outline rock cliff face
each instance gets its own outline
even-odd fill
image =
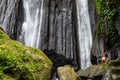
[[[42,27],[41,34],[41,36],[40,49],[44,50],[45,49],[51,50],[52,49],[56,51],[56,52],[64,55],[68,58],[74,59],[76,62],[77,51],[76,49],[77,45],[76,38],[77,34],[76,27],[76,9],[75,0],[49,0],[48,11],[48,15],[47,19],[46,26]]]
[[[97,16],[96,21],[96,25],[94,34],[93,43],[92,54],[94,54],[97,58],[97,60],[99,60],[104,52],[107,52],[110,59],[115,59],[118,57],[120,50],[120,46],[119,48],[120,42],[120,27],[119,29],[120,24],[119,23],[120,19],[119,14],[120,16],[119,8],[118,8],[120,4],[120,2],[118,1],[113,2],[109,0],[108,0],[104,2],[104,0],[101,1],[103,2],[99,2],[99,0],[98,1],[96,0],[96,4],[95,2],[96,6],[95,5],[96,9],[96,14],[97,14],[96,18]],[[110,12],[112,12],[112,15],[109,15]],[[105,11],[109,11],[107,13],[103,12]],[[112,11],[113,10],[115,11]]]
[[[16,36],[15,35],[16,28],[17,28],[16,24],[18,16],[18,9],[20,0],[0,0],[0,25],[4,27],[3,28],[7,33],[8,34],[12,37]]]
[[[116,29],[118,30],[119,38],[120,36],[120,22],[119,24],[120,20],[120,17],[119,17],[117,22],[116,23]],[[119,41],[116,47],[115,47],[117,51],[119,57],[120,55],[120,38]]]
[[[40,44],[39,48],[43,50],[46,49],[50,50],[53,49],[57,52],[57,53],[62,54],[69,58],[74,59],[74,61],[77,61],[77,34],[76,27],[77,22],[76,11],[76,7],[75,0],[43,0],[43,8],[44,7],[42,23],[40,42],[39,44]],[[22,25],[24,20],[25,22],[25,14],[24,10],[23,1],[21,0],[0,0],[0,25],[3,26],[4,29],[10,37],[16,40],[19,40],[19,36],[21,35],[22,31]]]
[[[100,29],[96,28],[95,31],[93,40],[93,44],[91,52],[91,60],[93,64],[97,64],[101,63],[100,60],[104,53],[104,42],[103,38],[100,39],[98,35],[98,30]]]
[[[81,26],[77,26],[78,21],[77,19],[76,2],[79,2],[79,0],[38,0],[40,3],[37,7],[39,6],[39,12],[40,10],[38,17],[40,17],[42,11],[42,20],[38,25],[42,24],[41,25],[41,29],[40,32],[41,32],[38,38],[40,38],[38,45],[39,45],[39,49],[43,50],[46,49],[51,50],[51,49],[56,51],[56,52],[74,60],[79,66],[80,64],[80,57],[78,39],[78,32],[77,28]],[[24,8],[24,4],[23,0],[0,0],[0,24],[11,38],[17,40],[21,40],[19,39],[22,35],[22,26],[26,19],[25,16],[26,16],[26,12]],[[91,21],[91,25],[93,34],[94,36],[95,26],[95,15],[94,0],[88,0],[90,17]],[[37,6],[37,2],[33,1],[33,4],[34,2]],[[41,10],[41,3],[43,5],[42,8]],[[30,14],[34,13],[36,12],[30,12]],[[22,41],[24,44],[24,39]],[[35,16],[30,16],[33,17]],[[33,11],[35,11],[34,9]]]
[[[88,0],[89,12],[90,16],[90,20],[92,32],[92,36],[94,37],[95,30],[96,26],[96,19],[95,6],[95,1],[93,0]]]

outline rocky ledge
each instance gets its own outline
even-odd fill
[[[111,61],[105,64],[98,65],[94,65],[84,70],[79,70],[78,73],[82,80],[120,80],[120,58],[117,59],[112,61]]]

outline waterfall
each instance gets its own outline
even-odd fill
[[[85,69],[91,65],[90,56],[91,49],[92,45],[92,35],[91,31],[90,20],[88,8],[88,0],[76,0],[77,7],[77,11],[78,25],[78,29],[79,41],[80,55],[81,65],[81,69]]]
[[[30,46],[38,48],[38,46],[41,50],[48,49],[52,49],[56,50],[56,52],[66,56],[67,57],[72,59],[76,62],[79,63],[79,61],[82,63],[81,66],[83,70],[91,65],[90,58],[90,52],[92,44],[92,39],[90,23],[88,8],[88,1],[86,0],[76,0],[76,4],[74,1],[70,0],[62,0],[60,1],[48,0],[2,0],[2,1],[0,5],[0,13],[1,11],[0,18],[0,24],[11,37],[12,35],[12,38],[16,37],[15,39],[19,40],[25,44],[26,46]],[[78,39],[76,35],[77,31],[76,30],[76,5],[77,3],[77,14],[79,38],[79,44],[77,44],[77,39]],[[79,45],[80,54],[77,54],[77,45]],[[22,5],[19,4],[19,1],[21,1]],[[23,8],[19,10],[19,7],[21,7]],[[79,58],[82,59],[80,60],[79,60]],[[22,26],[22,31],[21,29]],[[24,7],[24,11],[23,9]]]
[[[22,40],[26,46],[30,46],[38,48],[39,46],[40,36],[40,32],[42,24],[42,20],[43,10],[43,0],[39,1],[39,0],[36,1],[32,0],[23,0],[24,10],[25,13],[24,14],[25,16],[24,21],[22,25],[22,30],[20,38],[21,42]]]

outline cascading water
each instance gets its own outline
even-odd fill
[[[25,14],[25,18],[23,23],[22,26],[22,32],[20,38],[21,42],[22,40],[26,46],[30,46],[38,48],[39,46],[40,36],[40,32],[42,24],[42,20],[43,10],[43,1],[41,0],[42,1],[38,0],[37,1],[31,0],[23,0],[24,9],[25,13],[23,14]]]
[[[90,56],[91,49],[92,45],[92,36],[90,22],[89,14],[88,7],[88,0],[76,0],[77,7],[77,11],[78,23],[78,31],[79,39],[80,55],[81,65],[81,69],[85,69],[91,65]]]

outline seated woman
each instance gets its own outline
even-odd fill
[[[102,58],[102,63],[105,63],[109,61],[109,59],[107,53],[105,53]]]

